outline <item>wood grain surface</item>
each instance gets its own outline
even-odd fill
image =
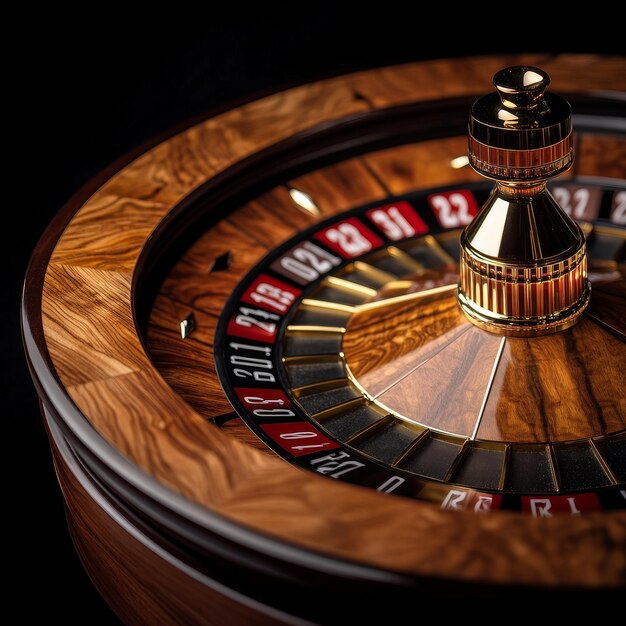
[[[576,156],[574,172],[589,176],[597,176],[609,178],[623,179],[626,160],[626,138],[622,137],[606,136],[595,134],[581,134],[576,147]]]
[[[467,154],[467,137],[460,136],[427,141],[396,147],[366,155],[364,158],[371,168],[385,183],[391,193],[399,195],[418,189],[433,188],[443,185],[483,180],[469,165],[456,169],[450,167],[450,159]]]
[[[556,585],[614,586],[626,584],[626,515],[619,513],[536,520],[514,515],[478,516],[441,511],[425,503],[393,498],[298,471],[217,429],[168,386],[145,351],[134,324],[132,278],[138,260],[151,234],[181,200],[214,176],[252,154],[282,140],[376,108],[485,92],[495,71],[509,64],[541,65],[551,76],[554,91],[626,90],[626,60],[586,56],[536,56],[472,58],[429,62],[358,73],[292,89],[234,109],[201,123],[156,146],[108,180],[84,203],[58,240],[46,271],[42,307],[43,327],[48,355],[68,397],[107,442],[138,469],[155,479],[174,508],[184,498],[233,523],[316,553],[373,567],[418,575],[487,582]],[[239,273],[252,258],[242,256],[276,245],[313,220],[282,197],[271,194],[250,204],[231,225],[245,242],[256,241],[251,248],[241,243]],[[379,193],[372,182],[351,186],[358,196]],[[217,314],[218,305],[202,304],[207,316]],[[224,297],[227,287],[215,284],[215,298]],[[215,242],[210,257],[222,249]]]
[[[584,319],[569,331],[533,340],[516,338],[507,340],[478,433],[478,438],[508,441],[564,441],[608,434],[626,428],[626,400],[618,372],[626,371],[626,350],[624,342],[588,319]]]
[[[81,560],[95,586],[124,624],[131,625],[158,624],[176,626],[181,624],[221,626],[226,623],[270,625],[293,622],[279,612],[254,601],[246,601],[237,593],[229,593],[215,581],[197,571],[192,573],[188,565],[171,553],[167,552],[139,527],[119,513],[106,498],[74,459],[66,445],[52,436],[51,441],[54,464],[65,499],[71,536]],[[89,620],[99,621],[96,615]]]
[[[421,293],[407,285],[408,299],[398,301],[399,294],[388,301],[380,301],[375,308],[358,309],[349,321],[343,342],[343,349],[348,367],[363,389],[379,403],[393,412],[430,427],[467,437],[471,436],[483,409],[476,438],[488,440],[525,443],[569,440],[606,435],[626,428],[626,401],[618,373],[626,367],[626,350],[622,340],[606,329],[606,325],[618,325],[626,316],[626,290],[618,296],[601,293],[597,296],[596,314],[601,324],[587,318],[569,331],[532,339],[506,338],[499,358],[500,336],[480,331],[470,324],[457,306],[455,291],[420,297]]]

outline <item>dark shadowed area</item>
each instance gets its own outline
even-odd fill
[[[64,18],[40,15],[37,29],[22,27],[21,46],[10,52],[5,98],[10,107],[5,132],[18,132],[17,148],[6,152],[14,167],[4,183],[16,198],[4,201],[4,219],[10,214],[16,227],[6,228],[2,251],[2,309],[4,313],[1,387],[3,403],[5,477],[4,516],[9,559],[5,572],[15,587],[5,594],[5,602],[26,621],[33,610],[43,611],[47,622],[64,624],[93,623],[114,624],[118,621],[98,595],[81,568],[65,526],[61,495],[57,485],[36,397],[23,356],[19,324],[20,288],[30,255],[47,223],[73,193],[108,164],[151,138],[191,118],[241,100],[319,78],[365,68],[421,59],[498,52],[579,52],[626,53],[624,39],[607,15],[572,19],[569,27],[546,25],[542,37],[505,36],[489,27],[477,32],[465,20],[446,15],[435,22],[406,17],[399,8],[380,6],[377,13],[336,8],[332,2],[256,4],[252,11],[242,6],[211,13],[212,18],[176,15],[155,23],[128,23],[122,14],[78,19],[76,28],[58,27]]]

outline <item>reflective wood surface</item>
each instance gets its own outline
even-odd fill
[[[318,216],[295,207],[284,184],[248,203],[201,236],[169,274],[159,292],[150,317],[147,351],[136,327],[133,276],[154,231],[187,196],[238,162],[272,145],[375,110],[407,103],[471,95],[488,85],[495,70],[516,63],[540,65],[551,74],[555,91],[626,90],[626,61],[588,56],[491,57],[436,61],[363,72],[303,86],[241,106],[192,127],[153,148],[114,175],[86,200],[61,232],[46,266],[41,298],[42,340],[37,353],[61,391],[45,401],[61,407],[68,403],[120,459],[178,512],[191,503],[198,527],[210,527],[213,517],[302,551],[361,566],[419,577],[518,585],[623,586],[626,582],[626,516],[622,513],[541,519],[503,514],[488,517],[442,511],[426,503],[386,496],[302,472],[265,452],[234,424],[221,430],[208,420],[232,411],[216,378],[212,349],[217,318],[232,288],[268,251],[306,227],[347,208],[394,193],[472,179],[474,174],[442,166],[464,151],[464,139],[456,137],[364,156],[290,181],[290,185],[316,195]],[[494,387],[506,384],[515,390],[509,402],[488,404],[479,435],[488,439],[516,437],[521,442],[595,434],[600,413],[606,430],[624,427],[624,409],[611,404],[617,378],[608,376],[590,392],[581,388],[580,377],[561,380],[569,395],[565,402],[585,402],[591,414],[564,427],[551,384],[524,394],[524,369],[529,358],[546,369],[546,377],[557,375],[554,361],[574,359],[579,373],[592,385],[604,375],[577,355],[601,345],[612,351],[617,339],[596,324],[584,323],[570,336],[575,339],[547,338],[539,354],[522,340],[505,348],[503,362],[517,366],[499,368]],[[436,397],[428,412],[441,428],[469,432],[475,423],[463,411],[484,396],[484,372],[476,372],[472,359],[491,363],[498,343],[468,330],[455,357],[468,396],[441,399],[453,412],[436,410]],[[581,173],[623,175],[614,157],[624,150],[624,141],[608,139],[596,150],[594,137],[581,138]],[[554,417],[544,423],[519,426],[516,421],[531,397],[555,406]],[[441,312],[441,333],[456,333],[467,324],[444,297],[427,305]],[[360,352],[356,325],[349,358],[356,375],[366,377],[369,355]],[[193,312],[199,325],[188,341],[180,338],[179,322]],[[233,258],[227,272],[210,272],[213,262],[229,253]],[[598,298],[599,316],[610,316],[612,293]],[[96,539],[76,522],[77,531],[93,552]],[[414,350],[429,350],[423,337],[408,345]],[[373,360],[393,370],[393,362],[378,354]],[[120,583],[100,578],[100,587]],[[401,323],[403,310],[393,313]]]

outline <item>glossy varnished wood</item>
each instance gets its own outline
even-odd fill
[[[596,176],[619,179],[624,177],[624,163],[626,163],[626,138],[592,134],[583,134],[579,139],[576,150],[575,172],[579,172],[587,176]]]
[[[594,296],[588,315],[603,324],[605,328],[611,331],[626,341],[626,319],[623,313],[624,304],[623,301],[626,289],[621,291],[621,296],[614,293],[606,293],[598,289]]]
[[[64,494],[71,536],[80,558],[95,586],[118,616],[128,625],[155,623],[174,626],[182,623],[192,625],[221,625],[232,621],[241,624],[281,624],[290,622],[287,617],[257,602],[248,602],[239,594],[232,594],[209,577],[192,571],[185,562],[165,551],[138,523],[134,524],[116,510],[72,456],[67,444],[57,433],[51,436],[53,458],[58,478]]]
[[[172,388],[178,393],[196,410],[206,417],[211,418],[229,413],[232,409],[222,392],[216,376],[211,374],[214,370],[213,335],[217,321],[216,316],[161,294],[156,299],[151,315],[148,338],[148,348],[152,358],[158,365],[158,370]],[[196,326],[195,330],[187,337],[183,338],[180,331],[180,322],[192,313]],[[213,296],[212,301],[221,302]],[[179,367],[181,363],[185,364],[184,368]]]
[[[148,334],[148,348],[151,357],[169,386],[175,391],[201,415],[209,420],[216,420],[228,435],[233,436],[265,454],[270,454],[269,450],[245,425],[240,418],[231,415],[232,407],[222,392],[219,382],[215,374],[213,340],[217,320],[215,316],[171,298],[162,293],[157,296],[151,313]],[[180,331],[180,321],[192,313],[197,327],[188,337],[182,338]],[[210,301],[224,302],[214,297]],[[181,286],[189,287],[188,283],[182,282]],[[228,420],[222,423],[223,418]]]
[[[430,355],[435,354],[470,327],[463,316],[459,316],[453,292],[448,291],[443,294],[425,295],[420,298],[397,302],[391,300],[388,305],[356,312],[351,318],[343,342],[343,349],[347,363],[353,375],[373,395],[379,395],[405,373]],[[416,352],[423,352],[420,357]]]
[[[290,182],[292,186],[309,194],[325,218],[342,211],[386,196],[386,190],[379,179],[373,176],[362,158],[355,158],[321,169],[300,177]]]
[[[465,155],[467,151],[467,137],[458,136],[449,138],[433,140],[397,147],[367,155],[364,159],[382,180],[384,180],[391,193],[399,195],[416,189],[433,188],[443,185],[482,180],[468,165],[455,169],[450,167],[451,159]]]
[[[566,441],[609,434],[626,428],[626,401],[618,373],[626,368],[626,351],[623,340],[607,328],[619,328],[626,315],[626,291],[613,295],[600,292],[593,295],[592,317],[565,332],[544,337],[528,339],[500,336],[479,330],[472,326],[457,307],[455,290],[432,294],[409,289],[412,293],[378,302],[375,308],[358,309],[349,321],[343,342],[346,364],[361,387],[379,403],[393,412],[430,427],[466,437],[474,435],[479,439],[510,442],[535,442]]]
[[[249,155],[295,134],[310,132],[330,122],[397,104],[473,94],[489,83],[495,70],[512,63],[541,64],[552,76],[554,90],[626,89],[624,60],[587,57],[533,57],[438,61],[361,73],[298,88],[248,104],[201,123],[155,147],[108,180],[82,206],[58,240],[46,269],[42,307],[45,346],[54,375],[62,384],[66,395],[102,438],[153,480],[175,509],[185,500],[248,530],[318,554],[378,568],[420,576],[515,584],[623,585],[626,580],[626,518],[622,513],[536,520],[505,514],[489,517],[443,512],[427,504],[389,497],[300,472],[217,429],[167,384],[145,351],[134,324],[132,279],[136,264],[152,232],[179,202],[208,180]],[[238,217],[229,218],[230,233],[242,233],[240,264],[233,275],[242,275],[258,256],[316,219],[289,205],[285,188],[246,205]],[[185,313],[190,305],[213,321],[220,306],[199,301],[200,294],[190,293],[175,314]],[[189,271],[206,273],[205,267],[224,247],[212,241],[209,254]],[[365,197],[375,197],[380,190],[372,181],[353,187]],[[176,300],[169,291],[169,302],[156,303],[166,320]],[[214,283],[215,301],[226,296],[229,285]],[[218,412],[229,409],[218,393],[215,401]],[[209,389],[215,376],[207,364]],[[197,361],[209,349],[199,346]],[[197,524],[211,524],[199,514]],[[179,358],[165,353],[163,360]],[[327,206],[320,193],[320,208]],[[188,382],[191,394],[196,382]]]
[[[220,390],[215,371],[213,349],[213,339],[219,315],[227,298],[245,274],[272,248],[307,226],[355,205],[371,201],[384,196],[385,190],[359,159],[351,159],[294,179],[289,186],[309,194],[319,210],[317,215],[307,212],[293,203],[286,186],[277,187],[235,211],[204,234],[194,243],[169,273],[160,288],[148,325],[148,350],[153,361],[170,386],[204,416],[213,417],[229,411],[230,406]],[[180,336],[180,322],[190,314],[194,315],[196,328],[187,340]],[[228,254],[229,264],[226,270],[212,271],[214,261]],[[237,432],[249,441],[247,428],[238,428]],[[228,423],[227,429],[234,432],[236,423]],[[255,447],[266,449],[255,440]]]
[[[390,67],[367,73],[367,80],[364,72],[346,78],[352,88],[374,106],[379,107],[409,103],[415,101],[417,92],[420,100],[448,98],[461,96],[467,93],[479,94],[484,91],[477,86],[485,83],[485,76],[491,77],[501,68],[518,64],[526,64],[543,68],[551,76],[551,89],[556,92],[571,93],[579,92],[584,81],[584,91],[611,90],[623,91],[624,85],[624,60],[620,56],[601,60],[595,55],[567,55],[567,63],[564,55],[533,54],[529,55],[500,55],[496,57],[471,58],[458,58],[453,61],[438,60],[422,64],[412,64]]]
[[[565,332],[535,340],[513,339],[507,341],[486,407],[478,434],[478,438],[508,441],[564,441],[610,434],[626,428],[626,401],[618,372],[626,369],[626,351],[624,342],[589,319],[583,319],[577,326]]]
[[[228,220],[223,220],[199,238],[169,274],[159,290],[160,295],[218,317],[222,308],[222,304],[230,294],[237,281],[268,251],[267,247]],[[212,271],[214,262],[225,255],[229,255],[229,271]]]

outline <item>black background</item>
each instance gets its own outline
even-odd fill
[[[23,357],[19,324],[19,293],[31,251],[52,216],[79,187],[116,158],[186,119],[246,97],[352,70],[419,59],[499,52],[578,52],[625,53],[624,35],[607,15],[564,16],[520,19],[524,5],[517,6],[516,19],[498,19],[488,24],[474,7],[472,19],[444,12],[419,20],[404,14],[400,6],[389,3],[377,11],[337,9],[335,3],[319,2],[307,7],[293,3],[277,2],[249,10],[240,6],[216,11],[208,6],[209,17],[176,14],[156,23],[132,20],[119,11],[87,17],[73,16],[77,26],[63,26],[64,15],[37,15],[39,26],[21,29],[16,25],[19,43],[6,58],[5,101],[11,111],[5,119],[5,137],[17,132],[15,148],[4,149],[11,161],[10,176],[4,180],[5,200],[2,218],[16,225],[4,229],[2,256],[2,376],[3,444],[4,476],[5,568],[12,582],[5,599],[25,620],[35,609],[44,611],[46,621],[64,624],[93,623],[115,624],[116,619],[94,590],[79,565],[66,530],[60,493],[57,487],[35,395]]]

